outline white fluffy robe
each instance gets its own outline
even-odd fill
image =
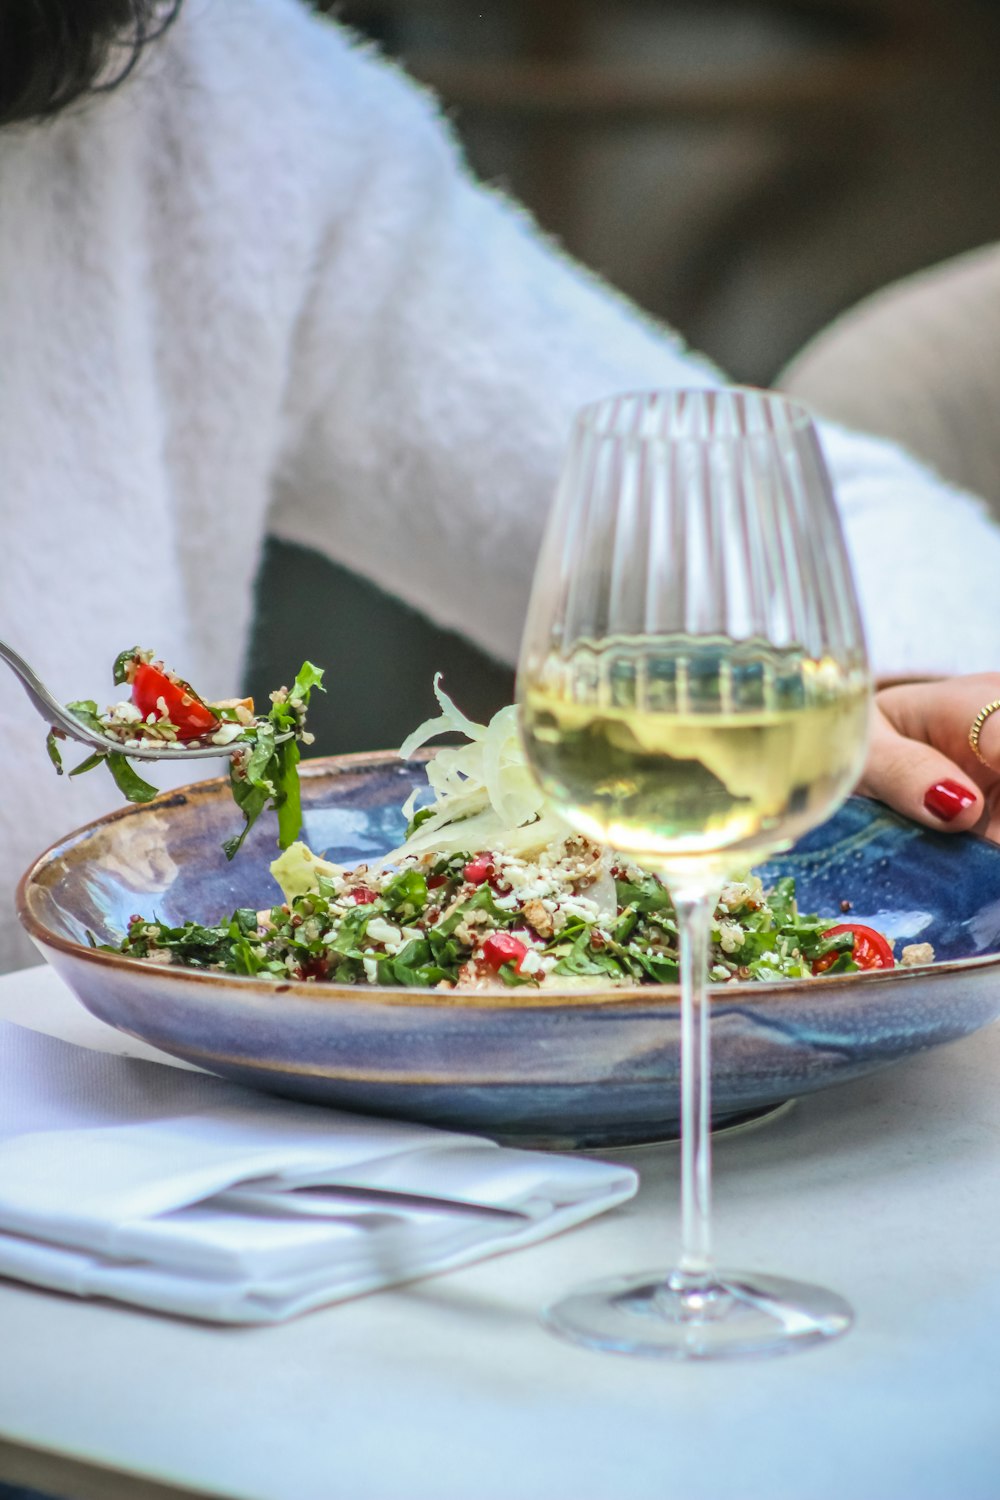
[[[0,146],[0,635],[22,651],[61,697],[111,698],[110,661],[129,644],[150,645],[211,695],[235,688],[261,541],[266,529],[321,548],[508,660],[515,655],[535,551],[574,408],[621,388],[715,383],[716,371],[558,253],[509,202],[470,181],[431,99],[335,26],[312,17],[293,0],[187,0],[180,19],[125,86],[45,125],[5,130]],[[877,668],[890,673],[1000,665],[1000,615],[989,606],[1000,571],[1000,534],[974,501],[953,491],[889,445],[827,429],[824,438],[857,567]],[[14,881],[31,856],[63,832],[116,802],[110,777],[56,780],[43,751],[44,728],[12,679],[0,699],[0,968],[31,959],[11,911]]]

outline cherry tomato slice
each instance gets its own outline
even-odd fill
[[[220,719],[190,691],[187,684],[174,681],[163,672],[148,663],[141,663],[136,670],[132,684],[132,700],[146,718],[152,713],[159,719],[165,717],[176,726],[178,739],[185,740],[197,738],[212,732],[219,727]],[[160,706],[160,699],[167,711],[165,716]]]
[[[497,971],[506,963],[513,962],[518,970],[528,951],[527,945],[508,933],[498,932],[492,934],[485,940],[481,952],[481,957],[491,968]]]
[[[895,961],[889,941],[875,929],[860,923],[846,923],[835,925],[825,931],[823,936],[827,938],[844,933],[854,933],[852,957],[854,962],[861,970],[889,969],[895,966]],[[811,968],[814,974],[822,973],[831,967],[839,956],[836,952],[815,960]]]

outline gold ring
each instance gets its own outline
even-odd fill
[[[968,743],[973,753],[981,763],[994,769],[981,753],[979,747],[979,740],[982,729],[987,719],[995,712],[1000,709],[1000,699],[996,699],[985,705],[975,716],[968,733]]]

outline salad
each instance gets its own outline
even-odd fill
[[[230,780],[233,796],[244,817],[243,830],[223,844],[228,859],[235,855],[256,819],[269,805],[277,810],[279,848],[288,848],[301,830],[301,804],[298,773],[300,745],[313,743],[305,724],[311,691],[322,686],[323,671],[306,661],[289,689],[284,686],[270,695],[271,707],[266,716],[255,715],[252,698],[207,702],[182,678],[154,657],[154,652],[135,647],[120,653],[113,664],[114,684],[130,688],[130,696],[101,711],[94,700],[78,700],[65,706],[83,725],[120,743],[120,750],[94,752],[68,773],[75,777],[106,763],[122,795],[132,802],[146,803],[158,795],[158,789],[140,777],[127,757],[130,749],[153,747],[167,752],[199,745],[235,746],[230,757]],[[54,728],[47,737],[48,754],[59,774],[64,773],[59,741],[68,737]]]
[[[545,804],[521,754],[514,708],[504,708],[485,726],[463,717],[435,681],[441,715],[421,725],[399,750],[404,758],[444,731],[460,731],[467,743],[442,747],[426,767],[432,801],[418,808],[415,792],[404,809],[409,820],[405,842],[374,864],[343,868],[317,856],[303,842],[292,843],[271,867],[284,899],[263,911],[245,907],[213,926],[192,920],[174,927],[151,915],[135,914],[117,951],[155,962],[290,980],[448,989],[670,983],[678,979],[677,928],[668,891],[656,876],[574,832]],[[790,877],[765,892],[759,877],[750,874],[725,886],[714,916],[709,976],[714,983],[818,976],[894,966],[893,948],[884,935],[863,924],[799,912]],[[932,949],[924,943],[902,951],[903,964],[933,961]]]

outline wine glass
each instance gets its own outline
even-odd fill
[[[584,408],[577,418],[535,575],[518,670],[520,725],[526,756],[550,801],[572,827],[663,878],[672,897],[678,926],[681,1003],[681,1256],[673,1270],[611,1279],[576,1291],[545,1311],[546,1322],[563,1335],[593,1347],[623,1352],[698,1359],[781,1353],[841,1334],[853,1320],[847,1303],[821,1288],[774,1276],[715,1269],[710,1246],[710,1066],[707,977],[711,921],[720,889],[734,873],[785,848],[833,812],[863,768],[872,688],[850,567],[816,434],[806,410],[781,397],[745,388],[626,393]]]

